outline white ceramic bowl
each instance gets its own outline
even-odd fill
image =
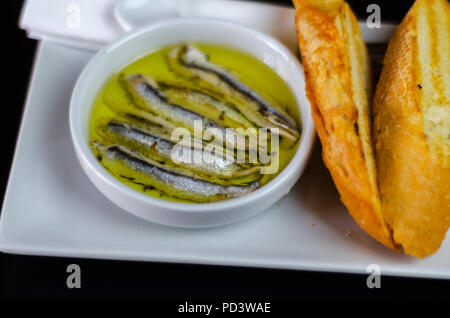
[[[158,22],[141,28],[126,35],[100,51],[88,64],[79,77],[74,89],[70,106],[70,129],[77,157],[89,178],[104,195],[121,208],[139,217],[161,224],[180,227],[208,227],[222,225],[245,219],[271,206],[287,194],[300,177],[307,163],[313,145],[314,135],[314,128],[309,105],[304,92],[304,78],[302,66],[288,49],[272,37],[239,24],[211,19],[176,19]],[[214,43],[236,48],[251,54],[268,65],[280,75],[289,85],[296,98],[300,112],[302,124],[301,140],[297,151],[288,166],[270,182],[257,190],[245,196],[218,202],[201,204],[190,204],[165,201],[141,193],[123,184],[106,171],[96,159],[89,146],[88,124],[94,98],[108,78],[115,72],[137,58],[166,45],[186,41],[194,41]]]

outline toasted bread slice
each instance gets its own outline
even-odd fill
[[[354,219],[366,232],[385,245],[393,249],[397,248],[393,241],[392,235],[384,220],[381,210],[376,178],[376,172],[371,140],[369,99],[371,92],[369,58],[356,19],[349,6],[343,0],[294,0],[298,38],[306,80],[306,93],[310,102],[316,128],[322,144],[324,162],[329,170],[343,202]]]
[[[374,121],[373,128],[382,210],[386,221],[393,231],[395,241],[403,246],[404,252],[420,258],[435,252],[440,246],[450,224],[450,4],[445,0],[417,0],[398,28],[390,41],[384,61],[384,65],[374,98]]]

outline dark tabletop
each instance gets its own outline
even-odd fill
[[[402,297],[413,296],[450,297],[450,280],[440,280],[382,277],[380,289],[369,289],[366,285],[367,275],[334,274],[302,271],[274,270],[232,267],[189,265],[117,261],[92,260],[67,258],[23,256],[0,253],[0,295],[6,297],[103,297],[108,296],[131,297],[176,297],[169,306],[162,303],[153,304],[174,309],[178,303],[200,297],[214,297],[214,302],[220,302],[231,297],[242,300],[245,296],[272,301],[272,311],[277,311],[276,298],[309,297]],[[1,139],[2,143],[1,159],[0,194],[5,191],[26,95],[36,46],[36,42],[27,38],[25,33],[17,27],[22,1],[10,1],[4,3],[3,19],[7,21],[7,44],[2,49],[6,56],[1,60],[7,69],[3,74]],[[382,21],[399,22],[413,1],[389,1],[365,0],[363,1],[349,1],[361,20],[367,17],[366,9],[369,3],[380,4]],[[66,267],[74,262],[82,268],[81,289],[69,289],[66,285],[67,274]],[[277,1],[281,4],[290,6],[290,1]],[[290,306],[296,308],[293,301]]]

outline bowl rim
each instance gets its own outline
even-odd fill
[[[176,25],[183,25],[195,23],[211,24],[235,29],[255,37],[269,45],[276,51],[281,54],[297,69],[304,81],[303,67],[295,56],[281,42],[269,35],[242,24],[225,20],[210,18],[176,18],[159,21],[145,25],[125,34],[102,49],[90,60],[78,77],[71,96],[69,114],[69,124],[73,145],[79,159],[83,159],[87,167],[83,166],[84,170],[88,168],[101,178],[104,183],[118,191],[124,193],[131,199],[139,201],[149,206],[189,213],[212,213],[235,208],[252,201],[260,199],[278,188],[282,191],[287,191],[280,188],[287,180],[292,172],[297,169],[302,173],[308,163],[314,143],[315,135],[315,130],[308,99],[306,97],[300,102],[296,93],[295,95],[301,120],[301,135],[297,149],[294,155],[286,166],[277,176],[261,187],[251,193],[238,197],[215,202],[201,203],[189,203],[164,200],[142,193],[122,183],[108,172],[96,159],[83,135],[83,130],[80,126],[76,126],[77,104],[82,105],[79,101],[83,83],[95,64],[113,51],[119,49],[130,40],[145,33],[150,32],[166,27]],[[237,48],[248,54],[254,55],[242,48]],[[292,91],[292,85],[283,78]],[[302,111],[302,104],[304,105],[306,112]],[[304,112],[307,116],[302,116]]]

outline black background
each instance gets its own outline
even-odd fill
[[[88,260],[84,259],[38,257],[11,255],[0,253],[0,295],[6,297],[176,297],[177,301],[170,305],[172,309],[177,302],[199,297],[216,297],[216,301],[222,301],[230,297],[242,299],[266,299],[302,297],[450,297],[450,281],[386,277],[382,277],[382,289],[367,289],[365,275],[339,274],[281,270],[251,269],[246,268],[115,261]],[[1,119],[1,159],[0,192],[3,197],[9,173],[35,51],[36,42],[27,38],[25,32],[17,27],[22,1],[2,1],[3,9],[3,19],[7,24],[6,33],[7,41],[2,50],[3,73]],[[399,22],[413,1],[371,1],[349,1],[359,18],[367,17],[366,8],[369,3],[378,3],[381,7],[382,21]],[[67,289],[66,284],[66,266],[72,263],[80,264],[82,271],[82,289]],[[289,1],[269,1],[287,5],[291,5]],[[164,303],[152,303],[164,307]]]

